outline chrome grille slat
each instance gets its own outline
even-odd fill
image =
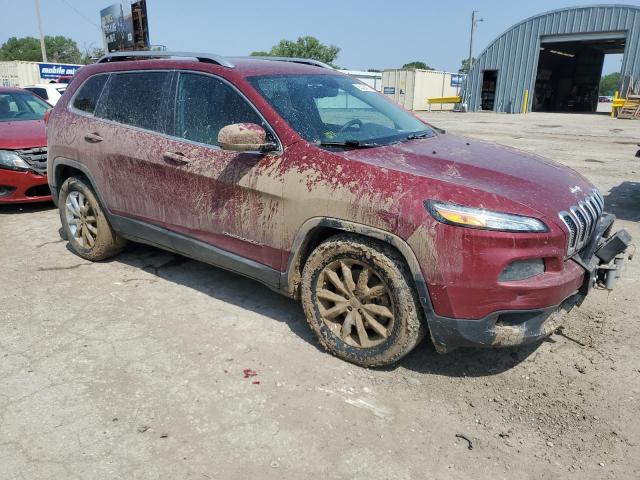
[[[33,169],[42,174],[45,174],[47,169],[47,147],[35,147],[37,148],[25,149],[19,149],[14,151],[29,164]]]
[[[591,213],[586,206],[585,202],[579,202],[579,210],[583,213],[586,223],[586,228],[585,235],[587,238],[590,236],[593,226],[595,222],[595,218],[591,214]]]
[[[595,231],[601,215],[604,209],[604,199],[597,189],[593,189],[593,191],[582,201],[568,208],[568,211],[563,211],[559,213],[559,217],[562,222],[568,229],[569,237],[567,247],[567,256],[570,256],[579,251],[588,244]]]
[[[593,207],[590,203],[589,199],[583,203],[585,208],[588,212],[590,214],[592,223],[591,228],[590,234],[593,232],[596,226],[599,215],[598,215]]]
[[[587,201],[587,205],[590,207],[594,214],[596,219],[600,217],[601,212],[600,208],[596,201],[592,198],[588,198]]]
[[[573,215],[574,220],[577,222],[578,228],[578,244],[581,245],[584,240],[586,232],[587,224],[586,220],[584,218],[582,213],[578,207],[573,207],[569,210]]]

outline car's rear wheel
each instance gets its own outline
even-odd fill
[[[114,256],[124,248],[126,240],[113,231],[89,183],[83,177],[70,177],[62,185],[59,196],[59,209],[62,226],[70,247],[77,255],[92,261],[98,261]]]
[[[388,365],[408,354],[426,334],[417,297],[406,265],[399,253],[388,245],[374,240],[350,234],[343,234],[331,238],[319,245],[310,255],[303,270],[301,294],[303,306],[310,326],[325,349],[340,358],[365,367]]]

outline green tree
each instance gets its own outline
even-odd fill
[[[415,61],[404,64],[401,69],[406,69],[413,70],[417,69],[428,70],[434,70],[433,68],[429,66],[425,63],[421,61]]]
[[[69,38],[61,36],[50,37],[52,36],[45,36],[45,44],[48,60],[52,62],[61,63],[80,63],[82,59],[82,55],[75,41]]]
[[[617,88],[620,82],[620,72],[615,72],[607,75],[602,76],[599,89],[599,94],[605,96],[612,96]]]
[[[11,60],[38,61],[42,60],[40,45],[39,40],[33,37],[23,37],[25,38],[10,37],[0,48],[0,60],[6,61]]]
[[[0,48],[0,60],[13,60],[34,61],[38,62],[42,61],[40,42],[36,37],[10,37]],[[48,61],[58,63],[80,63],[82,59],[81,53],[75,41],[69,38],[61,36],[45,36],[45,45],[47,53]]]
[[[458,71],[458,73],[467,74],[469,73],[469,60],[468,58],[461,60],[461,66]],[[476,61],[475,57],[472,57],[472,63],[475,63]]]
[[[101,48],[86,48],[83,54],[82,53],[81,63],[85,65],[95,63],[95,61],[105,55],[105,51]]]
[[[251,56],[276,56],[306,58],[317,60],[331,65],[337,57],[341,49],[334,45],[326,45],[320,42],[316,37],[309,36],[299,37],[296,41],[282,40],[277,44],[271,48],[270,52],[260,51],[252,52]]]

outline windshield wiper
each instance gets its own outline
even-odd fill
[[[406,137],[405,136],[406,140],[412,140],[419,139],[428,138],[432,136],[431,132],[424,132],[422,133],[417,133],[411,134]]]
[[[380,146],[375,143],[364,143],[357,140],[350,139],[352,140],[346,140],[342,142],[324,141],[319,142],[319,145],[324,146],[339,146],[343,147],[364,148],[370,148]]]

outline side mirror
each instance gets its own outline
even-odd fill
[[[225,126],[219,131],[218,138],[218,144],[222,149],[241,152],[267,152],[277,150],[277,144],[266,142],[266,131],[259,125],[251,123],[239,123]]]

